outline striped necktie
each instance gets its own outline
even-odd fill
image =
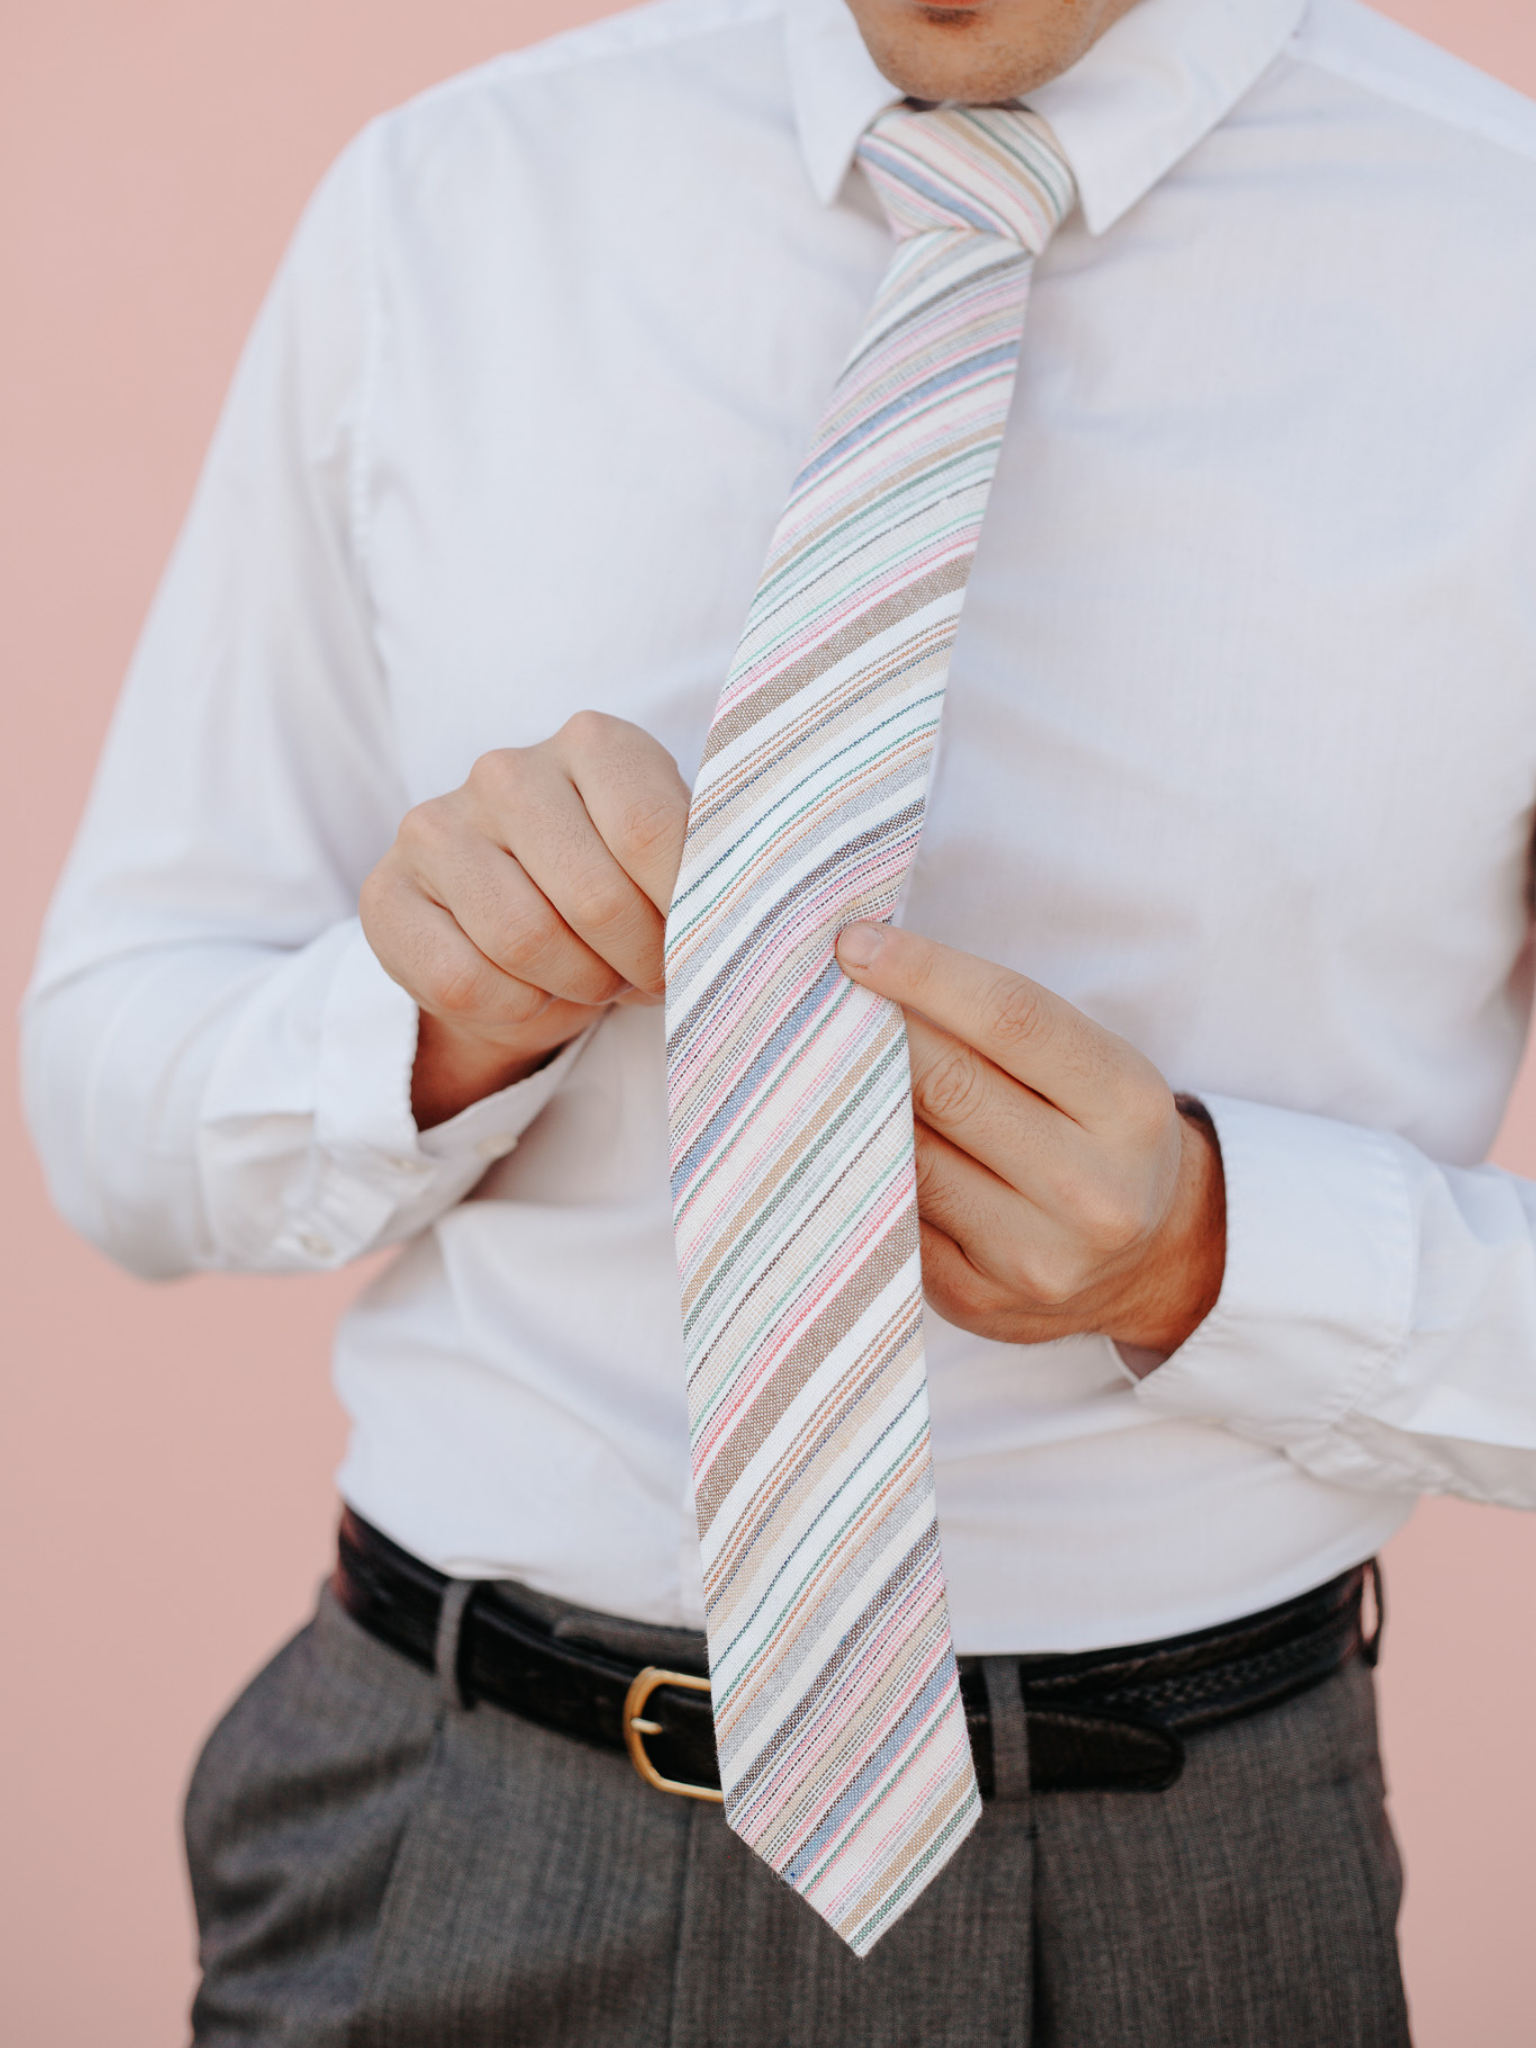
[[[728,1823],[862,1955],[954,1854],[980,1812],[947,1614],[930,1455],[908,1054],[901,1012],[841,974],[833,944],[848,921],[889,917],[915,851],[954,637],[1010,402],[1032,264],[1074,199],[1071,173],[1045,124],[1019,109],[898,109],[877,120],[857,150],[897,237],[895,254],[791,493],[708,735],[667,932],[667,1020],[672,1179],[717,1745]]]

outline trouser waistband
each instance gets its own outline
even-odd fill
[[[453,1582],[348,1510],[342,1516],[333,1591],[353,1620],[422,1668],[437,1671],[453,1696],[467,1706],[482,1702],[602,1748],[626,1749],[649,1783],[701,1797],[720,1797],[704,1636],[584,1610],[507,1581]],[[993,1750],[992,1694],[1016,1685],[1026,1713],[1029,1787],[1036,1791],[1159,1791],[1174,1783],[1183,1767],[1185,1736],[1266,1710],[1324,1681],[1356,1653],[1375,1663],[1382,1610],[1379,1568],[1374,1559],[1309,1592],[1246,1618],[1155,1642],[1077,1653],[959,1660],[961,1689],[981,1791],[989,1797],[1013,1771]],[[1366,1580],[1375,1592],[1376,1624],[1368,1639],[1361,1628]]]

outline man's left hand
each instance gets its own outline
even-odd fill
[[[1039,985],[1006,969],[889,925],[859,922],[840,934],[837,957],[851,979],[903,1006],[910,1041],[925,1295],[944,1319],[988,1338],[1022,1345],[1093,1331],[1134,1350],[1165,1356],[1185,1340],[1214,1306],[1226,1257],[1224,1185],[1218,1147],[1199,1118],[1182,1113],[1160,1072],[1133,1047]]]

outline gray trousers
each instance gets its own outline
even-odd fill
[[[597,1751],[486,1706],[463,1711],[432,1678],[366,1634],[325,1594],[315,1618],[254,1681],[210,1737],[188,1795],[187,1834],[205,1977],[194,2010],[195,2042],[314,2048],[1030,2048],[1400,2048],[1409,2038],[1394,1935],[1401,1876],[1383,1805],[1371,1674],[1357,1659],[1318,1689],[1257,1717],[1191,1738],[1185,1776],[1166,1794],[1030,1794],[1023,1766],[1023,1715],[1000,1683],[992,1695],[1003,1784],[969,1843],[862,1964],[733,1837],[718,1809],[647,1789],[623,1756]]]

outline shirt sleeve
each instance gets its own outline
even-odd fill
[[[368,374],[378,343],[370,194],[375,131],[366,131],[332,170],[309,207],[245,349],[185,526],[133,661],[77,841],[50,912],[23,1022],[24,1087],[30,1124],[57,1206],[82,1233],[131,1270],[156,1277],[201,1268],[273,1270],[329,1267],[424,1228],[511,1148],[580,1054],[579,1041],[537,1074],[421,1137],[409,1111],[417,1008],[378,966],[355,919],[359,884],[392,840],[406,803],[367,594],[365,457]]]
[[[1227,1184],[1228,1264],[1217,1307],[1186,1343],[1139,1383],[1138,1398],[1157,1414],[1212,1421],[1280,1449],[1315,1477],[1358,1489],[1408,1493],[1445,1492],[1513,1507],[1536,1508],[1536,1186],[1499,1169],[1442,1167],[1397,1135],[1293,1111],[1203,1095],[1219,1138]]]

